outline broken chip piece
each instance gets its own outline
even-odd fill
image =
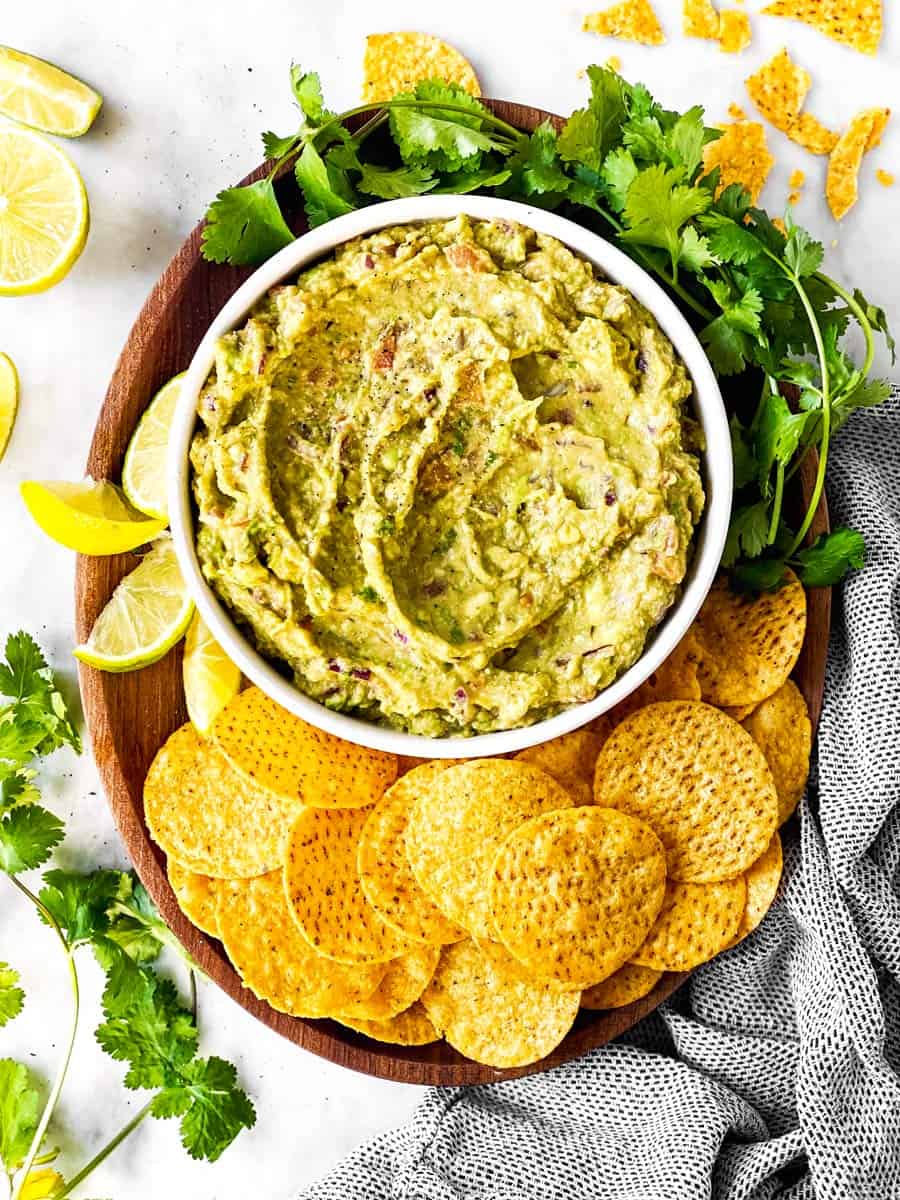
[[[622,0],[606,9],[586,16],[583,25],[583,30],[649,45],[662,45],[666,39],[658,19],[649,0]]]

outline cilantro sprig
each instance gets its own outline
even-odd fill
[[[823,490],[832,438],[853,412],[882,402],[889,385],[871,378],[875,333],[883,335],[892,354],[894,346],[882,308],[822,273],[823,248],[787,214],[779,227],[738,184],[720,189],[718,168],[704,175],[703,150],[721,132],[707,127],[699,105],[680,113],[662,108],[642,84],[630,84],[608,68],[589,66],[590,98],[558,129],[548,121],[529,134],[513,128],[456,85],[431,80],[382,104],[356,107],[338,115],[325,107],[318,75],[293,66],[290,84],[302,118],[296,132],[285,137],[266,132],[262,143],[272,166],[264,180],[221,193],[208,211],[202,251],[210,260],[240,264],[258,263],[293,239],[275,193],[274,180],[292,170],[301,190],[309,223],[314,226],[382,198],[481,190],[560,210],[615,242],[661,281],[695,326],[719,378],[740,377],[733,392],[757,394],[756,406],[731,419],[737,490],[725,560],[735,587],[754,590],[777,587],[790,566],[809,587],[832,583],[863,563],[865,550],[860,534],[841,528],[805,547]],[[818,452],[815,484],[806,510],[793,526],[784,511],[785,490],[806,456]],[[843,346],[851,325],[861,330],[866,347],[859,366]],[[346,123],[363,120],[351,134]]]
[[[132,873],[103,869],[84,874],[55,868],[44,872],[42,888],[36,893],[19,876],[45,863],[64,835],[61,821],[40,805],[33,762],[65,744],[80,752],[80,739],[44,656],[30,635],[21,632],[6,639],[6,661],[0,664],[0,692],[10,701],[0,709],[0,868],[53,932],[66,961],[72,992],[71,1019],[58,1069],[42,1107],[42,1086],[26,1065],[0,1058],[0,1164],[9,1178],[12,1200],[22,1200],[35,1166],[53,1161],[58,1151],[45,1148],[48,1126],[63,1089],[79,1022],[80,990],[76,954],[88,946],[105,974],[102,1022],[95,1033],[99,1044],[112,1058],[127,1064],[125,1087],[153,1092],[147,1102],[84,1167],[66,1180],[54,1173],[54,1200],[69,1196],[148,1116],[179,1119],[182,1144],[191,1157],[215,1161],[242,1130],[255,1124],[254,1108],[239,1084],[234,1066],[218,1057],[199,1057],[193,969],[190,975],[192,1004],[183,1004],[173,983],[158,973],[155,964],[164,945],[181,949],[162,921],[145,890]],[[15,969],[0,962],[0,1027],[17,1016],[26,1000]]]

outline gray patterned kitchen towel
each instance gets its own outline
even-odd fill
[[[851,421],[838,438],[829,477],[832,518],[865,532],[868,562],[837,593],[824,704],[812,781],[800,814],[800,831],[788,848],[780,898],[755,934],[696,973],[679,994],[619,1042],[544,1074],[494,1085],[430,1092],[408,1124],[361,1147],[318,1184],[303,1192],[303,1200],[813,1200],[892,1200],[900,1197],[900,390],[888,404]]]

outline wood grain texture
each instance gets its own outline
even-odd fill
[[[607,1012],[582,1012],[570,1034],[552,1055],[532,1067],[498,1071],[466,1060],[446,1044],[406,1048],[376,1043],[331,1021],[300,1020],[276,1012],[244,989],[219,943],[198,931],[180,912],[166,878],[163,853],[150,841],[143,820],[142,787],[146,771],[159,746],[186,718],[181,676],[180,645],[154,666],[125,675],[105,674],[79,663],[79,674],[84,711],[98,769],[120,832],[136,870],[169,926],[206,973],[241,1006],[291,1041],[316,1054],[354,1070],[402,1082],[454,1085],[490,1082],[543,1070],[608,1042],[643,1018],[685,981],[687,975],[667,974],[647,997],[624,1008]],[[86,468],[93,477],[119,479],[124,452],[138,419],[159,386],[187,366],[210,321],[251,271],[206,263],[199,255],[200,226],[195,228],[146,300],[120,357],[99,416]],[[134,554],[105,558],[79,558],[76,576],[76,635],[83,641],[116,584],[139,561]],[[821,588],[810,593],[808,636],[795,676],[808,702],[815,726],[820,714],[830,619],[830,590]],[[529,131],[551,114],[516,104],[488,100],[492,109],[510,123]],[[292,184],[279,183],[292,229],[301,233],[305,226]],[[800,473],[800,495],[809,495],[816,465],[809,459]],[[824,503],[817,514],[814,534],[828,527]]]

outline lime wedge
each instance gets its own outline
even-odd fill
[[[68,137],[79,137],[89,129],[102,104],[102,97],[93,89],[50,63],[20,51],[0,46],[0,113],[42,132]]]
[[[166,535],[160,537],[138,566],[121,581],[95,622],[88,641],[74,649],[74,654],[79,660],[99,669],[111,672],[129,671],[154,663],[165,655],[184,635],[193,614],[193,604],[186,590],[170,537]]]
[[[79,171],[61,148],[32,130],[10,124],[0,126],[0,295],[19,295],[46,290],[64,277],[78,257],[86,241],[89,223],[88,198]]]
[[[0,460],[2,460],[12,433],[18,406],[18,376],[15,366],[12,361],[7,355],[0,353]]]
[[[198,732],[205,736],[218,713],[240,692],[241,670],[232,662],[214,639],[199,615],[195,613],[186,636],[183,664],[183,679],[188,714]]]
[[[133,509],[116,486],[106,481],[95,482],[89,479],[79,483],[25,481],[20,486],[21,495],[31,516],[42,530],[56,542],[84,554],[94,556],[109,555],[129,551],[153,539],[165,528],[165,522],[149,518]]]
[[[144,412],[128,445],[122,470],[122,487],[129,501],[142,512],[162,520],[167,520],[166,459],[170,428],[184,372],[171,379],[157,392]]]

